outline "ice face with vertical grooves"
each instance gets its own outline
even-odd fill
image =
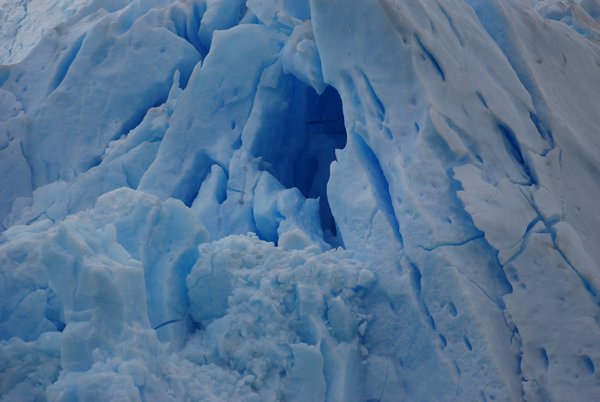
[[[288,401],[495,401],[596,400],[600,392],[600,251],[598,128],[600,53],[597,40],[600,5],[597,0],[558,1],[400,0],[101,0],[75,3],[21,62],[0,68],[0,400]],[[18,2],[0,9],[0,20],[15,22],[14,32],[33,32],[38,4]],[[7,55],[15,58],[28,44],[16,33]]]

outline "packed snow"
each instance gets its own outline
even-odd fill
[[[0,397],[2,401],[597,401],[600,397],[600,217],[600,0],[140,0],[0,1]]]

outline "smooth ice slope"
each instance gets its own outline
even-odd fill
[[[14,24],[2,30],[3,63],[24,60],[0,67],[0,354],[0,394],[3,401],[52,400],[442,401],[596,401],[600,395],[600,218],[596,200],[600,198],[600,2],[596,0],[310,0],[95,0],[48,8],[49,21],[61,22],[33,47],[40,8],[3,5],[1,18]]]

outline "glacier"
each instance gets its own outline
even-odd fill
[[[600,0],[115,0],[0,0],[0,401],[597,401],[600,397],[600,193]]]

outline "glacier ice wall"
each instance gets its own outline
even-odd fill
[[[2,52],[0,71],[0,392],[3,401],[75,400],[422,401],[504,401],[597,400],[600,392],[600,219],[596,200],[600,198],[600,47],[600,1],[422,0],[408,2],[397,0],[94,0],[59,3],[19,2],[2,5]],[[45,32],[38,24],[43,11],[58,26]],[[20,60],[41,34],[42,39]]]

